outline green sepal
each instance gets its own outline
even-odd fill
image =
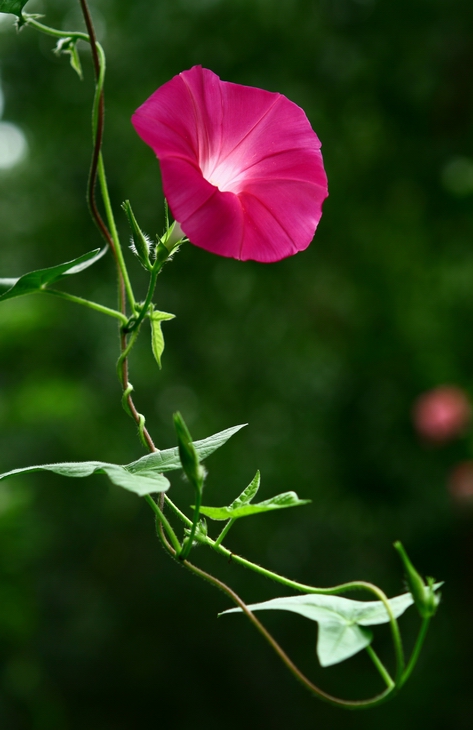
[[[97,249],[68,262],[52,267],[31,272],[24,275],[17,279],[7,278],[0,278],[0,301],[40,291],[44,289],[49,285],[58,281],[68,276],[79,273],[95,263],[107,252],[109,246],[106,246],[102,249]]]
[[[70,38],[62,38],[58,40],[54,53],[57,55],[65,54],[70,56],[70,64],[73,69],[78,75],[81,80],[83,80],[83,75],[81,63],[77,47],[77,40]]]
[[[251,611],[266,610],[283,610],[296,613],[318,623],[317,654],[321,665],[325,667],[344,661],[368,646],[374,636],[367,626],[389,623],[390,619],[383,601],[358,601],[338,596],[318,594],[305,594],[303,595],[277,598],[247,606]],[[407,608],[415,602],[410,592],[388,600],[394,618],[401,616]],[[239,607],[222,612],[222,614],[241,612]],[[432,588],[440,588],[440,582]]]
[[[151,342],[153,355],[160,369],[162,366],[161,360],[164,349],[164,339],[161,327],[161,322],[173,319],[176,315],[156,310],[153,310],[149,317],[151,328]]]
[[[160,472],[164,472],[182,469],[178,447],[173,448],[164,450],[148,454],[133,462],[127,465],[127,469],[135,474],[143,471],[156,470]],[[224,445],[227,441],[247,424],[242,424],[224,430],[204,439],[192,442],[200,461],[203,461],[220,447]]]
[[[150,272],[153,268],[150,261],[150,253],[151,243],[147,236],[143,232],[139,226],[132,210],[129,200],[125,200],[121,206],[127,217],[132,233],[133,242],[132,251],[137,257],[144,268]]]
[[[300,506],[311,503],[311,500],[300,500],[295,492],[292,491],[283,493],[257,504],[242,503],[239,499],[227,507],[209,507],[201,506],[200,512],[211,519],[217,521],[240,518],[252,515],[290,507]]]
[[[193,540],[194,545],[207,542],[208,530],[207,524],[205,518],[197,522]],[[184,535],[188,539],[191,533],[191,528],[184,528]]]
[[[40,471],[49,471],[66,477],[79,478],[87,477],[93,474],[106,474],[112,483],[140,496],[167,491],[170,485],[169,480],[157,471],[152,470],[136,472],[129,471],[128,467],[99,461],[89,461],[87,462],[79,462],[61,463],[32,466],[13,470],[0,475],[0,480],[18,474]]]

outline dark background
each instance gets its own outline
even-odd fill
[[[243,421],[250,425],[208,461],[207,504],[227,504],[262,469],[261,499],[292,488],[312,505],[237,523],[227,542],[231,549],[295,579],[322,586],[360,578],[378,583],[391,595],[403,591],[402,570],[391,543],[401,538],[419,570],[445,581],[442,604],[415,673],[398,698],[378,709],[355,715],[323,705],[296,683],[243,617],[216,618],[229,599],[174,565],[161,550],[147,504],[98,477],[77,481],[35,474],[0,483],[0,725],[7,730],[126,730],[163,726],[206,728],[397,728],[471,728],[472,596],[472,513],[469,505],[452,499],[446,485],[452,467],[470,456],[470,434],[441,448],[428,447],[414,434],[411,407],[418,394],[444,382],[470,390],[473,366],[473,5],[468,0],[96,0],[92,8],[107,55],[105,160],[122,241],[129,235],[119,203],[129,197],[144,229],[161,233],[163,220],[158,164],[129,124],[130,115],[162,82],[199,62],[226,80],[282,92],[304,108],[322,142],[330,192],[314,242],[305,253],[271,266],[220,259],[187,244],[159,282],[157,306],[178,316],[165,324],[164,370],[157,371],[144,333],[130,364],[137,404],[160,448],[175,445],[170,414],[180,408],[196,439]],[[143,454],[132,421],[123,413],[114,368],[119,346],[115,322],[56,299],[36,295],[2,304],[0,324],[0,471],[51,461],[93,459],[126,463]],[[90,154],[90,109],[94,78],[87,48],[82,54],[85,78],[81,83],[65,59],[52,55],[54,41],[27,28],[17,36],[7,21],[0,26],[0,70],[5,103],[3,119],[22,128],[30,151],[20,166],[0,172],[0,275],[11,276],[69,260],[101,244],[88,215],[84,198]],[[379,678],[365,655],[321,671],[314,656],[316,625],[292,614],[260,615],[315,682],[350,699],[380,691]],[[228,581],[249,602],[278,595],[276,586],[201,550],[194,558]],[[69,290],[115,306],[115,282],[110,256],[68,284]],[[75,0],[29,2],[26,10],[46,13],[46,23],[71,30],[82,27]],[[172,490],[181,505],[192,504],[189,486],[176,475]],[[403,620],[407,648],[411,647],[418,621],[412,608]],[[391,667],[389,633],[381,628],[375,645]],[[144,274],[127,251],[130,270],[138,292],[144,292]]]

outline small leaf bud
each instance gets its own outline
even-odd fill
[[[200,465],[198,455],[192,442],[192,438],[180,413],[176,412],[173,417],[175,427],[178,439],[179,455],[183,469],[187,477],[196,490],[201,493],[202,491],[205,474],[204,468]]]

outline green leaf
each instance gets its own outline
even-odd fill
[[[249,504],[256,495],[259,489],[261,479],[259,469],[251,482],[239,496],[231,503],[230,508],[236,508],[245,505]]]
[[[49,285],[70,275],[79,273],[95,263],[107,252],[107,246],[102,249],[96,249],[73,260],[56,266],[31,272],[24,275],[17,279],[0,279],[0,301],[36,292],[46,288]]]
[[[0,0],[0,13],[4,13],[13,14],[21,18],[22,16],[22,9],[26,4],[27,0]]]
[[[152,352],[159,367],[161,370],[161,359],[164,348],[164,339],[161,328],[161,322],[164,321],[173,319],[175,315],[169,313],[158,311],[153,311],[150,316]]]
[[[155,452],[127,465],[126,469],[133,473],[155,469],[161,472],[182,469],[178,448],[174,448]],[[200,461],[203,461],[215,451],[226,443],[230,438],[247,424],[242,424],[227,429],[211,436],[205,439],[193,442]]]
[[[0,475],[0,480],[13,475],[39,471],[49,471],[64,476],[75,478],[86,477],[96,473],[101,474],[106,474],[112,483],[128,490],[140,496],[166,491],[170,485],[169,481],[161,473],[151,470],[147,471],[143,470],[139,474],[131,472],[126,467],[98,461],[89,461],[87,462],[77,462],[49,464],[16,469]]]
[[[303,595],[279,598],[247,606],[251,610],[283,610],[297,613],[318,623],[317,653],[320,663],[324,667],[344,661],[369,645],[373,637],[371,632],[364,627],[389,622],[387,610],[381,601],[358,601],[338,596],[315,594],[305,594]],[[414,602],[410,592],[388,600],[395,619],[399,617]],[[242,612],[239,607],[222,612],[224,614]],[[437,583],[434,587],[439,588],[442,583]]]
[[[0,480],[12,475],[37,471],[50,471],[67,477],[85,477],[95,473],[105,473],[113,483],[141,496],[153,493],[166,491],[170,485],[168,479],[161,472],[182,469],[178,448],[160,451],[147,455],[136,461],[124,466],[96,461],[49,464],[16,469],[0,475]],[[225,430],[203,440],[193,442],[194,446],[201,461],[206,458],[226,442],[246,424],[242,424]]]
[[[235,519],[269,511],[308,504],[312,500],[300,500],[295,492],[292,491],[283,493],[257,504],[242,504],[238,499],[228,507],[201,507],[200,512],[211,519],[218,521],[231,519]]]
[[[77,47],[77,41],[71,37],[69,38],[62,38],[58,40],[54,53],[57,55],[65,54],[70,56],[70,63],[72,68],[78,75],[81,80],[83,80],[83,76],[81,63]]]

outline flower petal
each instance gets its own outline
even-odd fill
[[[276,261],[302,250],[309,245],[321,216],[322,204],[327,195],[327,182],[320,151],[320,142],[302,109],[282,95],[222,81],[210,70],[195,67],[175,77],[158,89],[133,115],[133,124],[144,141],[151,146],[160,161],[164,191],[172,213],[193,244],[220,255],[266,262]]]
[[[317,191],[314,185],[290,181],[263,181],[248,185],[239,197],[245,212],[246,227],[240,255],[241,260],[255,260],[268,263],[280,260],[305,249],[311,242],[321,216],[321,201],[318,207],[313,204],[317,198]]]

